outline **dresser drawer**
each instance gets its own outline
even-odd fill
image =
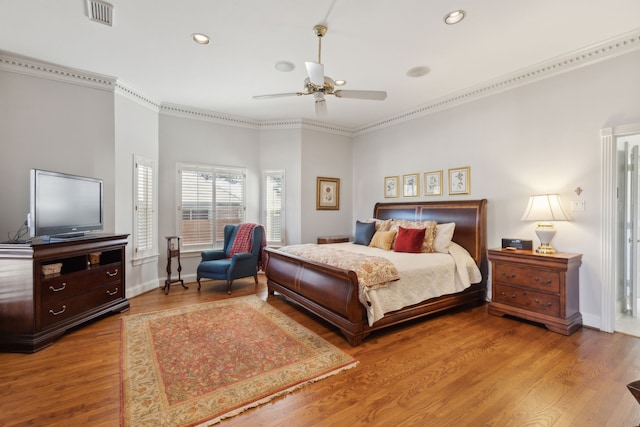
[[[518,307],[538,313],[557,317],[560,316],[560,297],[557,295],[534,291],[513,286],[506,285],[499,283],[495,283],[493,293],[493,301]]]
[[[83,293],[79,295],[64,299],[57,299],[45,302],[41,305],[41,327],[44,328],[77,315],[85,313],[106,304],[120,299],[124,299],[124,287],[121,282],[116,282],[99,287]]]
[[[498,282],[556,293],[560,291],[560,272],[509,264],[494,263],[494,279]]]
[[[122,282],[122,271],[120,263],[115,263],[110,265],[91,268],[84,271],[57,276],[49,278],[43,278],[41,282],[41,297],[43,304],[68,298],[75,295],[89,291],[108,283]]]

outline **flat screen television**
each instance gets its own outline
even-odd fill
[[[30,177],[30,199],[29,228],[31,237],[38,237],[45,236],[67,238],[84,236],[86,232],[103,231],[103,181],[99,179],[36,169],[32,169]]]

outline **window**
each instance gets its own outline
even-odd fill
[[[133,238],[134,258],[142,258],[150,256],[156,253],[154,246],[155,239],[154,234],[154,218],[155,208],[154,185],[154,172],[155,166],[153,161],[139,156],[134,156],[134,227]]]
[[[181,243],[184,248],[196,250],[200,248],[222,247],[224,240],[224,225],[229,224],[238,224],[245,221],[246,200],[245,193],[245,180],[246,174],[244,169],[215,167],[213,166],[178,164],[178,190],[179,222],[178,227],[182,238]]]
[[[285,177],[283,170],[264,170],[264,220],[267,244],[274,246],[284,245],[284,205],[285,195],[284,191]]]

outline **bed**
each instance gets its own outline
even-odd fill
[[[486,199],[476,200],[393,203],[377,203],[374,208],[374,218],[379,220],[396,219],[414,221],[435,221],[440,224],[454,222],[455,226],[452,241],[466,250],[476,264],[482,280],[469,286],[462,291],[433,298],[387,313],[370,325],[365,306],[360,302],[358,276],[355,271],[336,267],[269,247],[265,249],[268,258],[265,270],[269,295],[277,293],[298,304],[338,328],[352,346],[358,345],[371,332],[454,308],[485,304],[488,270],[486,240]]]

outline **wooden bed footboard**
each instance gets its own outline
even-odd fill
[[[366,311],[358,299],[358,280],[355,272],[334,267],[295,256],[267,247],[268,260],[265,270],[269,295],[276,292],[291,300],[339,328],[352,346],[358,345],[364,337],[373,331],[457,307],[483,304],[486,300],[487,269],[486,240],[486,199],[469,201],[394,203],[375,204],[374,216],[381,219],[394,218],[416,220],[435,220],[440,223],[449,222],[456,222],[453,241],[466,248],[476,262],[482,274],[482,281],[471,286],[462,292],[435,298],[387,314],[369,327]]]

